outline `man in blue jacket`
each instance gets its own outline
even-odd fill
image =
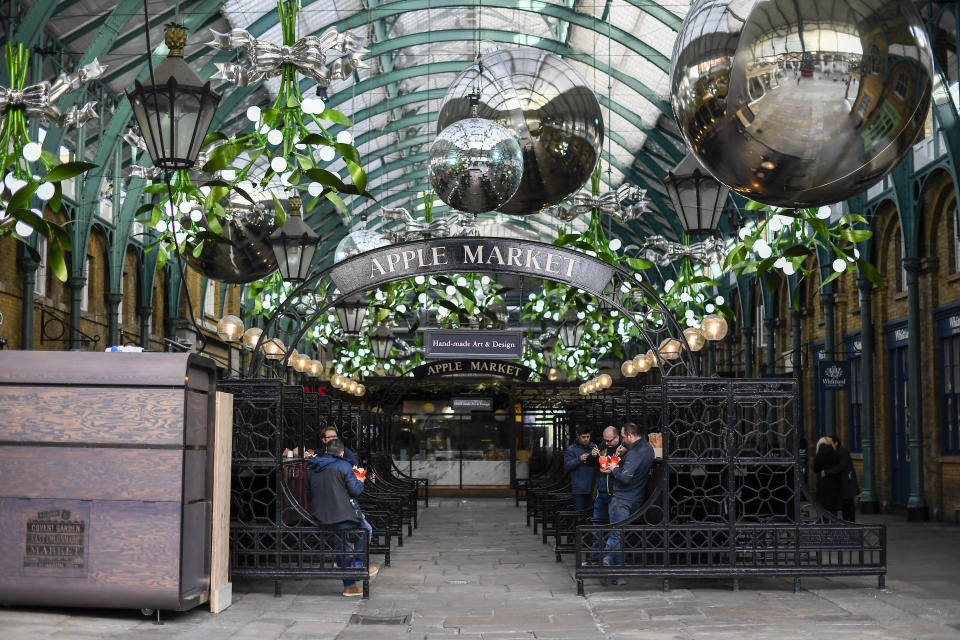
[[[353,471],[353,467],[344,457],[345,445],[338,439],[333,439],[327,442],[325,454],[313,457],[310,464],[311,513],[323,525],[334,530],[363,528],[367,530],[366,539],[368,544],[373,529],[365,519],[355,499],[363,492],[364,480],[357,477]],[[343,596],[362,596],[364,590],[352,580],[344,580]],[[345,564],[349,567],[362,567],[362,557],[358,555],[346,556]],[[378,571],[376,567],[369,567],[369,576],[374,577]],[[363,550],[363,541],[354,546],[355,550]]]
[[[623,520],[639,509],[645,498],[645,489],[650,468],[655,456],[652,446],[642,437],[636,424],[631,422],[624,425],[621,430],[622,445],[619,449],[620,465],[612,470],[609,466],[600,472],[610,476],[613,481],[614,489],[609,505],[610,524],[614,524]],[[603,558],[603,565],[621,564],[621,555],[612,551],[620,549],[620,530],[613,530],[607,538],[605,549],[607,553]]]
[[[574,500],[574,509],[578,511],[591,507],[595,467],[590,464],[591,453],[598,448],[590,440],[590,428],[582,426],[577,429],[577,440],[566,449],[564,456],[564,471],[570,474],[571,490]]]

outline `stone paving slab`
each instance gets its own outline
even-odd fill
[[[234,583],[234,605],[217,616],[200,608],[184,613],[162,613],[165,624],[158,627],[135,611],[0,607],[0,639],[67,638],[241,640],[397,640],[642,640],[717,640],[755,638],[777,640],[883,640],[960,638],[960,559],[955,549],[960,527],[935,523],[911,524],[887,516],[863,519],[888,524],[888,589],[878,591],[874,578],[804,578],[801,593],[794,593],[792,580],[784,578],[744,578],[735,593],[730,580],[672,579],[666,592],[658,579],[631,578],[625,586],[601,586],[598,581],[586,581],[587,598],[576,596],[571,560],[557,564],[551,545],[544,545],[525,524],[523,509],[517,509],[511,499],[433,499],[430,509],[421,509],[421,527],[392,553],[392,565],[371,582],[371,601],[343,598],[339,581],[284,581],[282,598],[275,597],[273,580]],[[350,624],[352,614],[371,616],[410,616],[407,625]]]

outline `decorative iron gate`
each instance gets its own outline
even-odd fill
[[[619,523],[604,526],[586,525],[577,529],[576,581],[582,596],[584,578],[617,576],[662,576],[666,589],[669,576],[732,576],[736,588],[739,576],[792,576],[798,589],[801,575],[878,575],[881,588],[886,570],[885,526],[845,523],[818,508],[800,483],[798,449],[798,389],[794,380],[768,379],[667,378],[660,387],[646,387],[642,398],[627,397],[628,411],[638,412],[648,426],[657,423],[650,409],[658,405],[662,418],[663,458],[656,466],[647,500],[633,516]],[[597,549],[609,546],[605,553],[619,554],[622,562],[614,566],[599,566]]]

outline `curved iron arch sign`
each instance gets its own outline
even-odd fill
[[[679,368],[689,375],[697,375],[697,368],[686,346],[681,327],[651,287],[623,269],[578,251],[545,243],[507,238],[470,237],[452,237],[394,244],[359,254],[323,270],[316,269],[280,304],[265,325],[262,339],[253,353],[248,366],[248,372],[258,371],[263,362],[262,345],[266,337],[276,335],[278,326],[293,319],[293,328],[283,331],[288,337],[285,344],[297,344],[309,328],[338,301],[387,283],[414,277],[451,273],[505,273],[554,281],[572,286],[593,295],[610,307],[619,311],[637,328],[649,346],[656,347],[664,338],[673,337],[680,341],[682,349],[679,359],[665,361],[657,355],[661,373],[667,375]]]
[[[549,279],[565,283],[595,294],[600,294],[613,276],[613,266],[599,260],[593,260],[583,253],[552,245],[512,239],[469,237],[459,237],[428,240],[387,246],[360,254],[331,267],[327,273],[334,285],[341,291],[366,290],[387,282],[422,275],[432,275],[451,272],[507,272],[519,275]]]
[[[486,376],[514,378],[523,381],[527,381],[534,372],[534,370],[521,364],[499,360],[466,358],[433,361],[410,369],[406,372],[412,374],[414,378],[453,376]]]

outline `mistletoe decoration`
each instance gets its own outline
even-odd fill
[[[321,36],[296,39],[298,2],[280,0],[277,5],[283,40],[282,46],[256,39],[242,29],[225,34],[214,33],[214,40],[207,44],[223,51],[239,47],[242,64],[219,64],[220,76],[243,86],[267,77],[280,76],[279,92],[269,108],[249,107],[245,114],[253,130],[230,137],[218,130],[207,135],[203,145],[202,160],[196,163],[194,170],[177,172],[169,190],[165,184],[148,187],[145,191],[159,194],[159,202],[141,208],[139,214],[150,214],[143,222],[159,231],[155,244],[159,244],[162,256],[173,248],[199,255],[205,242],[218,241],[233,201],[246,201],[251,206],[272,202],[279,227],[285,222],[285,211],[274,190],[279,186],[288,191],[307,190],[312,199],[305,207],[305,212],[315,208],[322,199],[330,202],[345,215],[349,212],[341,196],[347,194],[373,198],[366,189],[367,178],[351,135],[344,129],[334,136],[328,129],[329,125],[353,126],[343,113],[326,107],[320,98],[305,98],[300,89],[298,75],[306,75],[325,89],[330,80],[342,77],[363,66],[358,56],[366,50],[356,47],[352,39],[329,30]],[[343,159],[350,177],[348,182],[326,167],[339,156]],[[346,55],[327,67],[325,60],[327,50],[345,51]],[[180,217],[166,225],[164,217],[179,212]]]
[[[59,126],[79,126],[97,116],[93,102],[63,112],[55,104],[65,94],[102,75],[105,69],[96,59],[73,74],[62,74],[52,83],[46,81],[26,87],[30,51],[22,45],[7,42],[5,60],[11,87],[0,87],[0,171],[3,175],[2,198],[0,202],[0,237],[13,235],[35,261],[42,258],[28,238],[35,232],[46,239],[49,268],[59,280],[66,281],[68,275],[65,254],[72,246],[69,235],[62,226],[45,218],[45,211],[59,212],[62,202],[61,182],[79,175],[96,166],[92,163],[76,162],[61,163],[58,157],[43,150],[40,141],[31,140],[28,123],[30,119]]]
[[[750,201],[745,210],[758,212],[760,216],[755,226],[742,228],[739,233],[740,242],[727,256],[724,266],[740,274],[754,273],[762,280],[769,291],[774,291],[780,282],[777,271],[786,276],[810,277],[818,261],[809,259],[818,255],[821,260],[825,255],[833,271],[820,282],[822,288],[848,271],[859,272],[876,285],[882,286],[882,276],[872,264],[861,256],[856,244],[873,237],[865,218],[858,214],[846,214],[830,225],[830,207],[786,209],[765,205]],[[799,305],[799,300],[793,300],[793,305]]]

